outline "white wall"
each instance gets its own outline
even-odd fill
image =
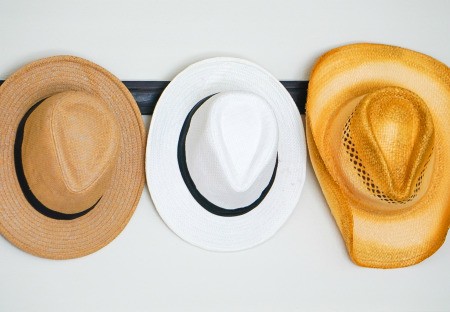
[[[360,41],[384,42],[413,49],[432,55],[445,63],[450,64],[450,32],[449,2],[444,0],[376,0],[372,1],[350,0],[271,1],[259,0],[177,1],[135,0],[117,1],[86,0],[70,1],[42,0],[38,1],[0,0],[0,78],[5,78],[13,71],[25,63],[40,57],[64,53],[73,54],[87,58],[102,65],[124,80],[169,80],[180,70],[190,63],[210,56],[225,55],[247,58],[262,65],[281,80],[307,80],[309,71],[315,58],[330,48],[343,44]]]
[[[229,310],[264,311],[450,311],[450,242],[446,242],[436,254],[418,265],[398,270],[376,270],[357,267],[349,259],[338,230],[330,214],[312,170],[308,162],[306,182],[300,203],[291,218],[275,237],[259,247],[238,253],[212,253],[188,245],[171,232],[157,215],[146,188],[134,216],[120,236],[109,245],[93,255],[69,261],[51,261],[26,254],[0,237],[0,311],[154,311],[170,310],[193,311]],[[450,1],[440,0],[304,1],[250,1],[238,0],[216,1],[110,1],[90,0],[68,1],[45,0],[37,1],[0,1],[0,79],[4,79],[22,65],[37,58],[58,54],[73,54],[87,58],[105,67],[123,80],[169,80],[180,70],[192,62],[211,56],[228,55],[247,58],[265,67],[281,80],[306,80],[314,60],[322,53],[335,46],[358,41],[382,42],[418,50],[450,64]],[[149,118],[144,117],[148,129]]]

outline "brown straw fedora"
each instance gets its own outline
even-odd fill
[[[308,146],[312,163],[324,194],[343,237],[350,256],[355,263],[362,266],[385,268],[402,267],[418,263],[433,254],[444,242],[450,222],[450,71],[447,66],[428,56],[404,48],[375,44],[354,44],[331,50],[320,58],[314,68],[310,79],[306,109]]]
[[[95,252],[113,240],[123,229],[131,217],[140,198],[144,183],[145,132],[138,107],[129,91],[116,77],[101,67],[81,58],[70,56],[57,56],[39,60],[25,66],[16,72],[0,86],[0,233],[16,246],[29,253],[50,259],[64,259],[80,257]]]

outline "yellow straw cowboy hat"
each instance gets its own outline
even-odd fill
[[[311,74],[306,108],[308,146],[312,163],[324,194],[343,237],[350,256],[355,263],[369,267],[392,268],[413,265],[432,255],[444,242],[450,222],[450,70],[446,65],[426,55],[398,47],[375,44],[354,44],[331,50],[319,59]]]
[[[83,59],[70,56],[58,56],[39,60],[23,67],[4,82],[0,88],[0,233],[17,247],[32,254],[47,258],[62,259],[84,256],[101,248],[114,239],[123,229],[132,215],[139,200],[144,184],[144,171],[145,131],[137,105],[127,88],[113,75],[99,66]]]

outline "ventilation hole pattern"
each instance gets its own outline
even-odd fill
[[[372,195],[390,204],[405,204],[409,202],[415,198],[420,190],[425,170],[429,162],[431,157],[429,157],[417,181],[412,195],[406,200],[402,201],[398,201],[391,198],[381,191],[379,187],[374,182],[370,175],[367,171],[365,166],[363,165],[363,161],[359,155],[351,136],[350,131],[350,126],[353,113],[352,113],[346,123],[344,129],[342,137],[342,141],[349,159],[353,166],[353,168],[361,179],[361,181],[367,190],[372,193]]]

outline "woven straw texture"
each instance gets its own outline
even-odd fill
[[[355,44],[334,49],[322,56],[315,66],[310,79],[307,102],[307,134],[308,146],[313,166],[332,213],[341,232],[352,260],[362,266],[385,268],[393,268],[411,265],[420,262],[435,252],[444,242],[450,222],[450,128],[450,72],[447,66],[428,56],[398,47],[370,44]]]
[[[127,89],[117,78],[101,67],[88,61],[73,56],[58,56],[40,60],[27,65],[9,77],[0,88],[0,233],[15,245],[25,251],[38,256],[55,259],[63,259],[80,257],[96,251],[111,242],[123,229],[131,217],[140,198],[145,179],[143,170],[145,145],[145,132],[139,110],[132,96]],[[117,123],[119,131],[119,150],[109,186],[94,209],[87,214],[73,220],[58,220],[49,218],[36,211],[25,199],[17,179],[14,164],[14,145],[17,128],[20,121],[29,108],[41,100],[62,92],[72,90],[88,93],[97,97],[107,104]]]

